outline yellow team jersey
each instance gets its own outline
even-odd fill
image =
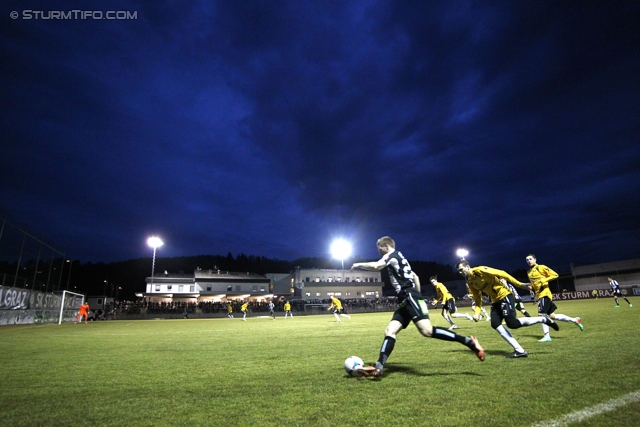
[[[544,297],[549,297],[552,301],[552,294],[549,288],[548,282],[559,277],[557,273],[548,267],[543,265],[536,264],[528,270],[527,274],[533,290],[534,290],[537,299]]]
[[[228,305],[227,308],[228,309],[228,313],[232,313],[233,311],[233,309],[231,305]]]
[[[512,293],[507,286],[500,282],[500,277],[515,285],[519,286],[523,283],[510,276],[507,272],[489,267],[483,266],[480,266],[471,268],[471,273],[468,279],[468,283],[469,289],[476,305],[475,313],[480,314],[482,306],[482,292],[490,297],[492,303],[498,302]]]
[[[436,293],[437,293],[436,298],[436,302],[440,301],[444,304],[448,300],[453,298],[452,294],[451,294],[443,283],[439,282],[438,281],[435,285]]]
[[[332,297],[332,303],[328,310],[330,310],[334,307],[338,310],[342,310],[342,305],[340,301],[336,298]]]
[[[248,303],[244,303],[241,307],[241,311],[246,311],[248,306]]]
[[[290,303],[285,303],[284,305],[284,309],[285,311],[289,311],[291,310],[291,306]]]

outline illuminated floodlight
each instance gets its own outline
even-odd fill
[[[155,249],[162,246],[164,244],[162,240],[158,237],[154,236],[148,238],[147,243],[149,246]]]
[[[466,259],[464,258],[469,254],[468,250],[467,250],[463,248],[458,248],[456,252],[456,255],[462,259]]]
[[[351,253],[352,248],[350,243],[342,239],[339,239],[333,242],[330,249],[333,257],[341,260],[342,264],[342,268],[344,269],[344,259],[348,257]]]

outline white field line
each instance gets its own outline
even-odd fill
[[[639,390],[608,401],[604,403],[600,404],[577,411],[552,420],[536,424],[532,427],[562,427],[574,423],[580,422],[592,417],[599,415],[606,412],[612,411],[627,404],[640,401],[640,390]]]

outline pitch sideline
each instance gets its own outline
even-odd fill
[[[579,422],[606,412],[612,411],[619,407],[635,402],[640,401],[640,390],[627,394],[620,397],[612,399],[604,403],[600,404],[577,411],[549,421],[536,424],[532,427],[562,427],[570,424]]]

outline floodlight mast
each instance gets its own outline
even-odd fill
[[[155,264],[156,252],[157,248],[162,246],[164,244],[162,240],[155,236],[153,236],[148,238],[147,243],[149,246],[153,248],[152,272],[151,277],[151,281],[149,293],[153,292],[153,283]]]

